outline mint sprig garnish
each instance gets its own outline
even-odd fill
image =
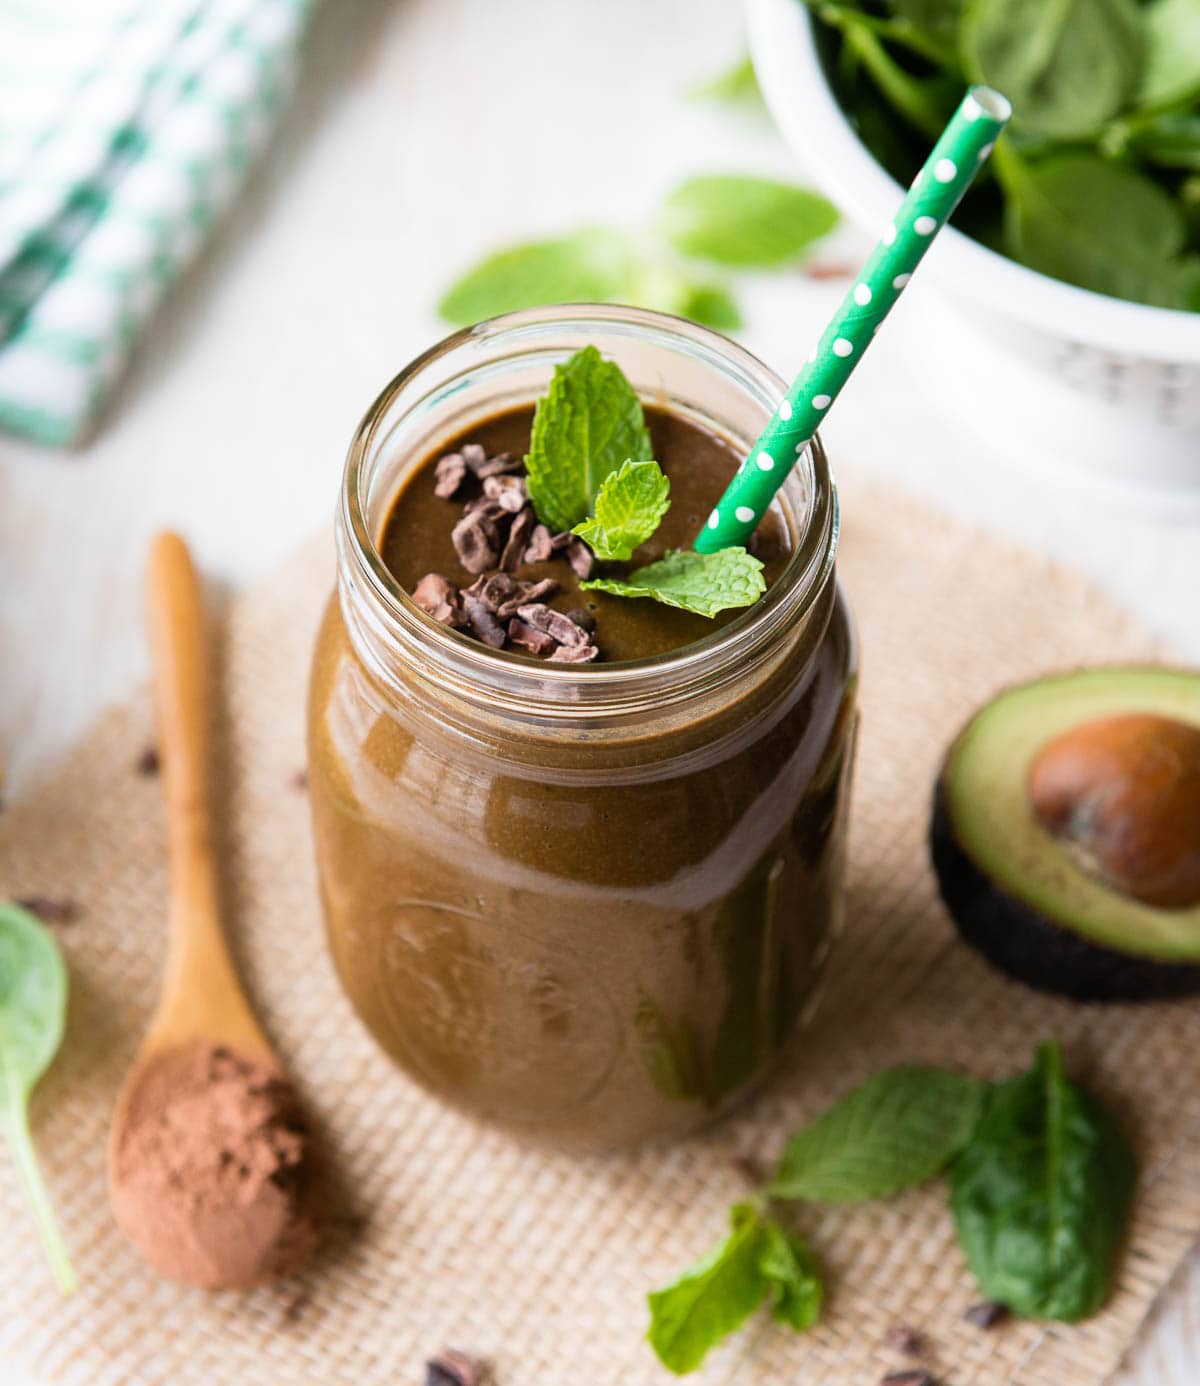
[[[626,460],[618,470],[609,474],[601,485],[592,516],[574,527],[574,533],[583,539],[600,561],[629,560],[634,550],[654,534],[669,506],[670,482],[656,462]]]
[[[716,1249],[666,1288],[649,1294],[650,1343],[666,1367],[680,1375],[698,1367],[709,1349],[742,1324],[772,1290],[772,1318],[802,1331],[814,1325],[821,1307],[822,1287],[816,1262],[805,1241],[771,1214],[771,1200],[849,1202],[899,1192],[949,1169],[955,1224],[969,1264],[985,1297],[1025,1316],[1074,1322],[1094,1311],[1108,1295],[1113,1249],[1121,1239],[1135,1176],[1132,1152],[1117,1122],[1097,1101],[1064,1077],[1057,1044],[1041,1045],[1033,1070],[1008,1082],[984,1083],[930,1066],[887,1068],[842,1098],[789,1141],[775,1176],[760,1196],[731,1208],[731,1233]]]
[[[635,549],[653,536],[669,506],[670,482],[651,455],[652,446],[639,397],[619,367],[589,345],[555,368],[548,391],[537,403],[526,464],[528,495],[541,522],[554,532],[570,530],[585,541],[600,562],[627,561]],[[580,583],[582,590],[600,590],[626,598],[648,598],[711,618],[727,608],[751,605],[766,589],[762,563],[742,548],[732,547],[710,555],[678,550],[621,578],[602,577]]]
[[[652,447],[639,398],[617,364],[605,360],[596,348],[588,345],[556,368],[548,392],[537,403],[527,461],[528,493],[540,520],[553,531],[566,531],[592,515],[604,480],[630,458],[650,458]]]
[[[672,551],[656,562],[632,572],[627,579],[600,578],[581,583],[581,589],[603,591],[628,598],[651,598],[664,604],[711,617],[726,609],[750,605],[766,591],[766,584],[762,574],[763,564],[743,548],[731,547],[711,554],[680,550]]]

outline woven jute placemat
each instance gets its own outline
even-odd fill
[[[901,1320],[925,1332],[946,1385],[1094,1386],[1110,1376],[1149,1306],[1200,1228],[1200,1089],[1194,1067],[1197,1004],[1086,1007],[1042,997],[999,978],[957,941],[935,895],[924,843],[930,786],[947,738],[974,705],[1014,678],[1079,663],[1156,654],[1151,641],[1081,579],[889,491],[862,487],[846,494],[841,572],[858,618],[863,650],[863,721],[852,829],[848,914],[804,1059],[752,1105],[709,1135],[669,1149],[591,1160],[544,1154],[445,1110],[387,1064],[340,994],[324,946],[302,786],[304,693],[310,638],[333,573],[329,542],[316,542],[231,610],[221,627],[228,730],[219,778],[229,928],[250,991],[319,1123],[328,1151],[333,1222],[325,1251],[299,1279],[243,1296],[208,1296],[157,1280],[116,1232],[105,1202],[104,1147],[112,1103],[150,1011],[161,963],[165,892],[159,786],[134,768],[153,731],[145,696],[106,716],[54,776],[0,817],[0,894],[71,896],[82,912],[60,931],[73,982],[67,1042],[33,1104],[35,1136],[83,1285],[69,1300],[54,1291],[6,1159],[0,1159],[0,1357],[47,1383],[420,1383],[424,1358],[450,1344],[490,1357],[498,1386],[647,1386],[669,1379],[643,1342],[646,1291],[672,1277],[723,1233],[727,1204],[746,1192],[736,1153],[774,1154],[786,1133],[877,1067],[907,1060],[952,1063],[985,1077],[1026,1067],[1039,1037],[1060,1036],[1072,1071],[1086,1078],[1127,1120],[1143,1169],[1135,1218],[1113,1299],[1091,1322],[1071,1328],[1012,1323],[985,1333],[961,1320],[976,1296],[958,1251],[941,1185],[854,1208],[803,1210],[799,1221],[827,1268],[828,1308],[820,1327],[802,1338],[759,1320],[710,1357],[699,1382],[864,1386],[903,1364],[883,1343],[887,1327]]]

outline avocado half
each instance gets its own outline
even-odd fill
[[[935,789],[930,835],[931,853],[940,891],[962,937],[1002,971],[1036,988],[1082,1000],[1126,1000],[1171,997],[1200,992],[1200,904],[1165,909],[1140,902],[1089,873],[1038,821],[1029,801],[1026,782],[1033,759],[1053,738],[1082,724],[1123,714],[1148,713],[1200,726],[1200,672],[1146,667],[1116,667],[1085,670],[1041,679],[1005,690],[976,713],[951,744]]]

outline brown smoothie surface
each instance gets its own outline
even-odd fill
[[[499,413],[466,428],[441,445],[408,474],[383,527],[380,549],[385,564],[410,595],[429,574],[438,574],[462,591],[473,586],[482,573],[466,569],[452,536],[467,504],[483,495],[483,483],[469,471],[452,498],[436,495],[438,460],[475,444],[490,457],[506,454],[521,460],[528,450],[534,410],[526,406]],[[510,572],[513,579],[531,583],[551,579],[558,589],[542,601],[558,613],[585,613],[584,623],[595,622],[589,637],[604,662],[637,660],[669,652],[698,641],[743,614],[746,608],[729,609],[711,619],[645,598],[632,599],[580,588],[581,578],[563,550],[536,561],[521,560]],[[646,405],[645,414],[655,456],[671,483],[670,506],[657,532],[626,563],[596,563],[594,576],[619,578],[662,557],[670,549],[687,549],[740,464],[742,456],[729,441],[668,409]],[[748,546],[762,562],[768,587],[779,577],[790,555],[789,534],[780,512],[772,508]],[[529,656],[534,652],[505,640],[504,651]]]

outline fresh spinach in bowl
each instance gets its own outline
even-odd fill
[[[895,178],[907,184],[927,157],[929,143],[949,119],[966,84],[980,81],[1003,91],[1013,101],[1014,119],[989,166],[954,218],[960,230],[1037,271],[1109,296],[1176,309],[1200,311],[1200,0],[895,0],[805,0],[818,22],[818,46],[833,89],[866,147]]]

